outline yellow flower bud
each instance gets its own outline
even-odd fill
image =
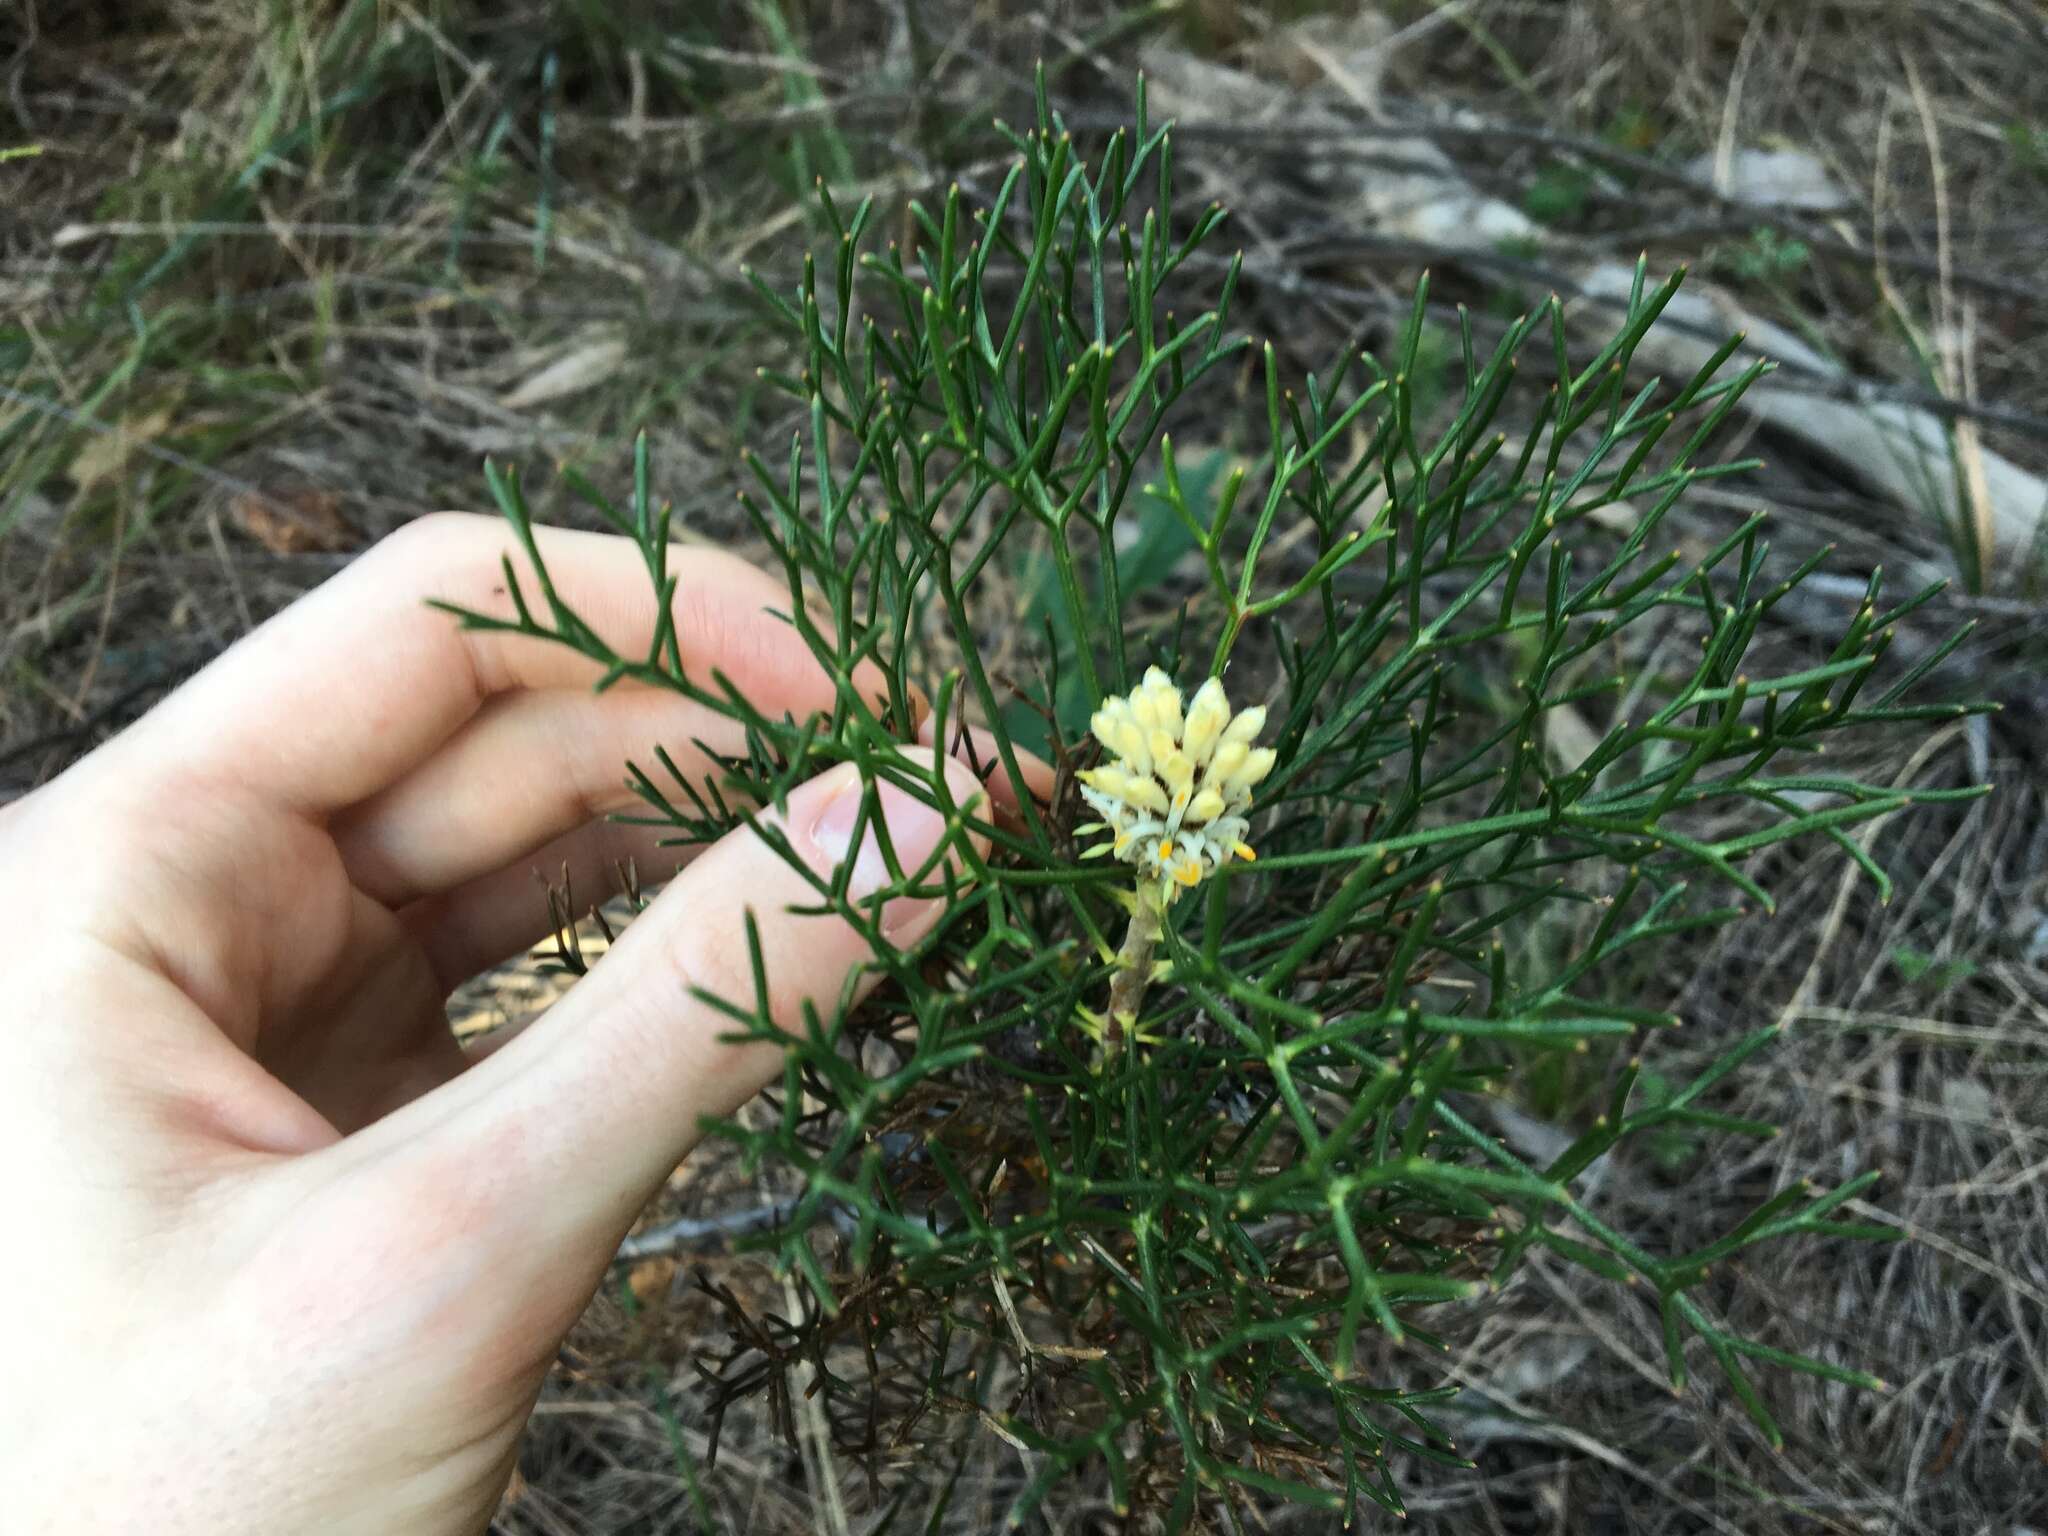
[[[1104,766],[1084,771],[1077,775],[1081,783],[1114,798],[1121,799],[1126,797],[1130,777],[1122,770],[1113,766]]]
[[[1224,730],[1223,736],[1224,742],[1249,744],[1255,741],[1264,728],[1267,712],[1264,706],[1254,706],[1241,711]]]
[[[1249,756],[1250,748],[1243,743],[1226,740],[1216,749],[1205,778],[1206,785],[1227,786],[1233,777],[1242,767]]]
[[[1123,759],[1132,771],[1141,775],[1150,773],[1153,759],[1147,745],[1147,736],[1134,720],[1117,721],[1113,731],[1113,739],[1105,743],[1115,755]]]
[[[1277,758],[1274,749],[1261,747],[1250,751],[1241,767],[1233,773],[1227,788],[1248,791],[1267,778]]]
[[[1123,797],[1130,804],[1158,816],[1164,816],[1169,808],[1166,794],[1157,782],[1148,776],[1131,779]]]
[[[1181,736],[1183,728],[1182,697],[1178,689],[1169,685],[1152,689],[1156,714],[1161,728],[1177,739]]]
[[[1205,761],[1219,739],[1230,718],[1229,706],[1220,680],[1212,677],[1201,686],[1188,708],[1183,735],[1183,747],[1191,759],[1198,763]]]

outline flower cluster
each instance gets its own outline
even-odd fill
[[[1100,849],[1136,866],[1141,878],[1157,881],[1166,900],[1195,885],[1233,857],[1251,861],[1255,854],[1245,841],[1252,791],[1270,772],[1276,759],[1273,749],[1253,745],[1265,723],[1266,709],[1254,706],[1233,716],[1220,679],[1208,678],[1183,710],[1183,694],[1160,668],[1152,667],[1130,695],[1109,697],[1093,717],[1091,730],[1113,761],[1078,775],[1085,801],[1100,814],[1113,842]]]

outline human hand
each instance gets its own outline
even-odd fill
[[[584,890],[626,858],[657,880],[678,867],[651,832],[601,820],[630,802],[620,767],[661,741],[687,772],[707,767],[691,741],[738,752],[737,728],[674,694],[626,685],[593,697],[590,662],[517,636],[460,631],[424,598],[506,612],[497,522],[451,515],[422,519],[246,639],[137,725],[0,816],[0,925],[12,940],[6,1024],[0,1028],[0,1221],[12,1259],[0,1268],[0,1307],[15,1327],[0,1414],[0,1473],[17,1531],[473,1533],[489,1522],[543,1376],[639,1210],[696,1140],[700,1117],[732,1112],[780,1069],[773,1046],[724,1042],[729,1023],[691,993],[751,997],[743,911],[756,915],[778,1017],[793,1026],[806,997],[829,1009],[867,944],[839,919],[788,913],[815,893],[774,851],[744,830],[695,855],[588,977],[534,1026],[472,1061],[449,1034],[443,1004],[455,984],[542,939],[548,926],[531,871],[566,866]],[[829,707],[832,687],[792,629],[763,610],[787,605],[787,591],[733,556],[679,551],[678,629],[686,667],[722,671],[768,713]],[[563,595],[622,651],[645,649],[656,615],[637,552],[623,540],[542,529],[543,551]],[[790,795],[783,831],[821,873],[845,859],[860,780],[842,766]],[[900,863],[924,862],[945,832],[939,813],[887,785],[879,792]],[[938,903],[899,898],[883,916],[890,942],[910,945],[938,920]],[[887,878],[871,841],[852,878],[855,895]],[[985,788],[951,759],[944,768],[957,804]]]

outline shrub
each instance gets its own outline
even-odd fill
[[[1829,840],[1885,891],[1888,879],[1846,829],[1924,798],[1826,772],[1825,738],[1958,714],[1906,697],[1939,656],[1880,683],[1891,624],[1932,592],[1884,608],[1877,583],[1824,660],[1754,677],[1742,665],[1762,620],[1823,557],[1770,580],[1760,514],[1691,557],[1652,542],[1687,487],[1746,467],[1701,458],[1761,364],[1725,376],[1735,341],[1690,380],[1631,382],[1630,354],[1679,284],[1638,279],[1616,334],[1575,367],[1556,300],[1510,325],[1490,352],[1429,322],[1425,287],[1387,362],[1352,354],[1289,389],[1276,351],[1230,334],[1242,263],[1204,255],[1224,212],[1175,203],[1169,134],[1148,122],[1141,85],[1134,124],[1089,165],[1044,101],[990,207],[911,205],[909,242],[873,250],[874,207],[820,202],[837,242],[790,293],[759,285],[802,360],[771,378],[808,417],[783,466],[755,460],[746,513],[790,585],[787,618],[839,685],[830,714],[770,719],[720,677],[685,675],[666,633],[643,655],[617,655],[547,584],[516,475],[488,472],[533,573],[506,568],[515,614],[462,619],[571,645],[621,679],[675,690],[743,725],[748,746],[710,783],[683,778],[665,752],[630,773],[650,819],[687,843],[719,838],[835,762],[933,801],[989,841],[908,871],[867,903],[815,875],[816,904],[869,935],[883,986],[786,1032],[765,1009],[772,954],[753,953],[756,997],[717,998],[741,1035],[781,1040],[788,1065],[770,1114],[718,1126],[753,1162],[795,1171],[803,1192],[769,1246],[809,1283],[801,1317],[749,1319],[733,1296],[734,1347],[705,1356],[713,1416],[748,1390],[821,1395],[836,1445],[879,1476],[966,1428],[1012,1441],[1032,1469],[1012,1519],[1085,1464],[1100,1463],[1119,1509],[1164,1511],[1174,1528],[1249,1494],[1399,1512],[1396,1454],[1459,1460],[1430,1411],[1455,1390],[1430,1375],[1431,1330],[1543,1247],[1659,1312],[1675,1388],[1695,1336],[1766,1435],[1777,1438],[1755,1362],[1875,1387],[1867,1374],[1730,1333],[1695,1292],[1719,1260],[1791,1234],[1891,1237],[1837,1215],[1876,1176],[1779,1190],[1716,1244],[1651,1253],[1574,1194],[1589,1164],[1636,1139],[1772,1133],[1713,1109],[1722,1079],[1755,1066],[1774,1030],[1741,1037],[1699,1078],[1637,1093],[1641,1058],[1678,1018],[1630,999],[1614,961],[1770,904],[1758,857],[1790,839]],[[992,773],[1042,751],[1057,787],[1013,821],[949,799],[945,783],[898,752],[928,699],[949,740],[978,724]],[[1490,1105],[1574,1053],[1605,1104],[1561,1155],[1533,1165],[1493,1134]],[[571,470],[575,490],[643,552],[664,593],[670,512],[653,501],[644,439],[624,511]],[[955,900],[940,929],[907,954],[881,940],[879,903],[945,887]],[[1244,403],[1256,451],[1177,455],[1167,426]],[[1672,621],[1690,635],[1686,665],[1638,674],[1616,637]],[[1544,969],[1511,963],[1504,939],[1562,914],[1577,943]],[[1555,723],[1620,699],[1628,713],[1561,756]],[[1544,390],[1515,436],[1496,428],[1526,371]],[[888,679],[881,700],[852,686],[862,662]],[[1201,286],[1208,306],[1182,319],[1167,301]]]

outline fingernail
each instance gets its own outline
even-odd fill
[[[856,852],[851,845],[863,802],[863,784],[855,775],[827,803],[810,828],[809,839],[823,861],[833,871],[854,859],[846,891],[850,900],[861,901],[893,883],[871,815]],[[890,845],[905,876],[914,876],[929,861],[946,834],[947,822],[944,814],[884,779],[875,781],[875,810],[886,823]],[[937,904],[936,898],[900,897],[886,903],[882,913],[883,934],[892,936],[914,922]],[[937,880],[936,870],[928,879]]]

